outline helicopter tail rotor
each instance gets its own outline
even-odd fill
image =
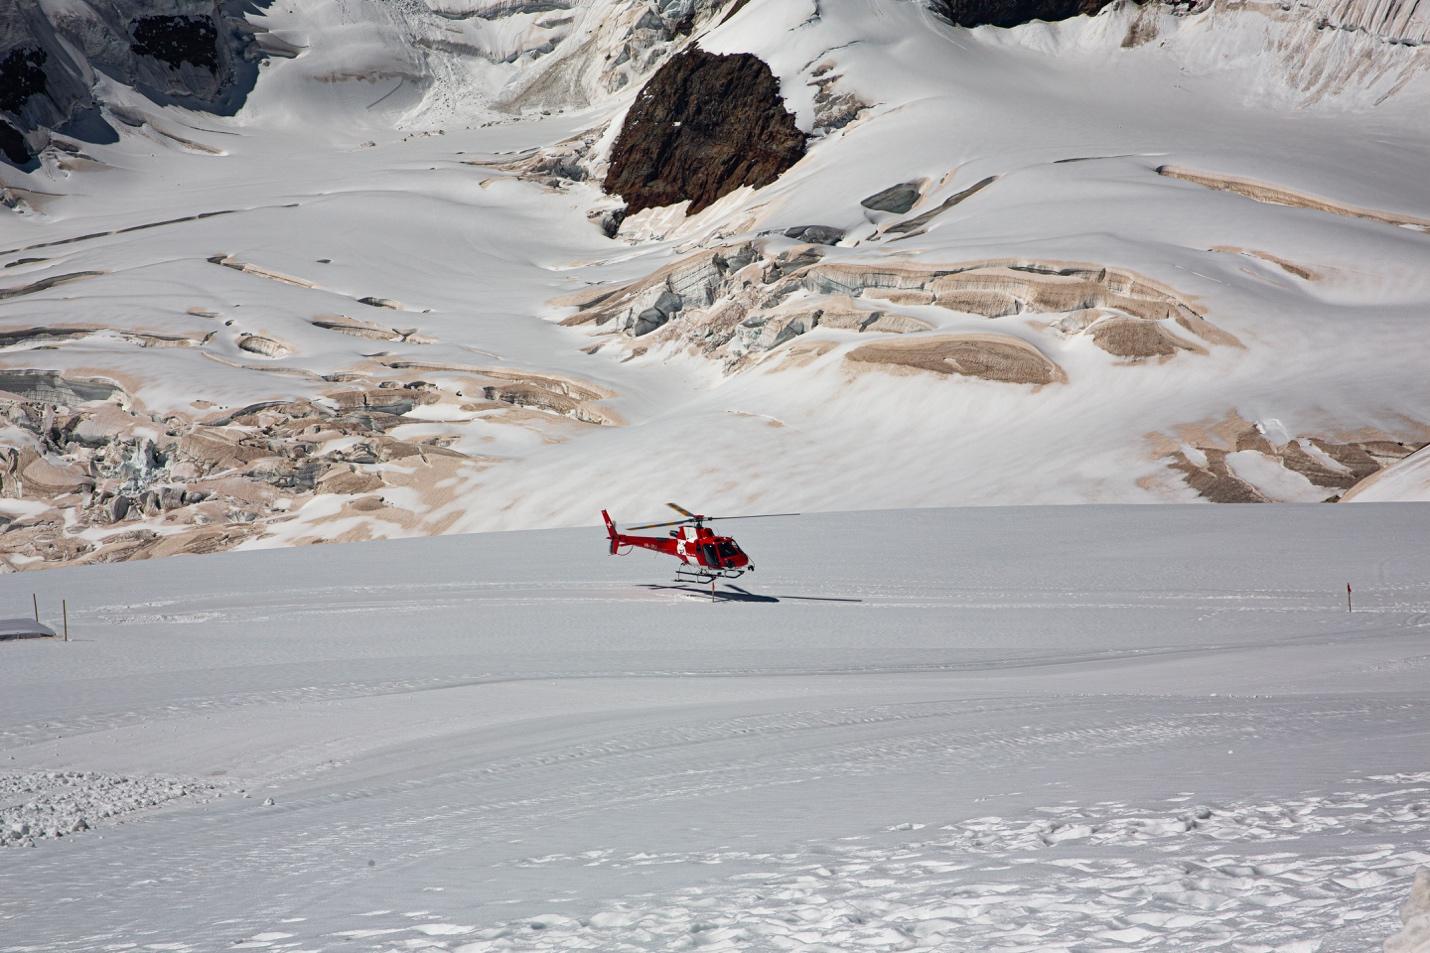
[[[610,548],[609,551],[611,555],[617,555],[619,547],[619,535],[613,521],[606,510],[602,510],[602,517],[608,532]]]

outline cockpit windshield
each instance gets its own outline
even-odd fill
[[[740,551],[737,545],[732,541],[724,541],[719,544],[719,553],[722,558],[728,558],[738,555]]]

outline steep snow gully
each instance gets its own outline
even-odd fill
[[[1430,702],[1424,690],[1430,620],[1430,510],[1398,504],[1357,506],[987,508],[830,514],[740,530],[761,571],[716,599],[666,583],[668,567],[647,554],[608,558],[598,529],[457,536],[75,568],[0,580],[0,604],[70,599],[71,642],[6,643],[0,674],[0,816],[28,830],[0,852],[0,950],[500,950],[505,949],[1258,950],[1366,953],[1394,932],[1416,868],[1430,863]]]

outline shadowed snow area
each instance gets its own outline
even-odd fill
[[[738,537],[760,569],[716,594],[666,583],[671,567],[648,553],[610,559],[600,529],[455,536],[77,568],[0,580],[0,604],[19,606],[36,590],[46,622],[67,597],[72,641],[5,643],[0,671],[0,814],[31,828],[0,854],[0,950],[292,950],[713,949],[1248,950],[1365,953],[1391,934],[1430,833],[1430,642],[1430,510],[1420,505],[990,508],[849,513],[740,524]]]

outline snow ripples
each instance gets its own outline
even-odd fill
[[[1404,848],[1430,832],[1429,773],[1362,778],[1346,790],[1269,803],[1194,804],[1185,795],[1146,809],[1111,801],[1090,807],[1060,804],[1020,817],[981,817],[938,828],[903,822],[887,831],[777,855],[729,850],[695,856],[604,851],[533,858],[522,866],[577,864],[616,868],[667,863],[730,863],[749,872],[683,889],[632,896],[582,917],[553,913],[489,927],[365,924],[382,932],[379,950],[452,950],[458,953],[591,949],[617,953],[656,950],[961,950],[1000,951],[1225,949],[1248,953],[1320,953],[1371,949],[1396,926],[1395,912],[1417,867],[1430,862],[1430,852]],[[933,836],[914,840],[897,838],[922,830]]]

